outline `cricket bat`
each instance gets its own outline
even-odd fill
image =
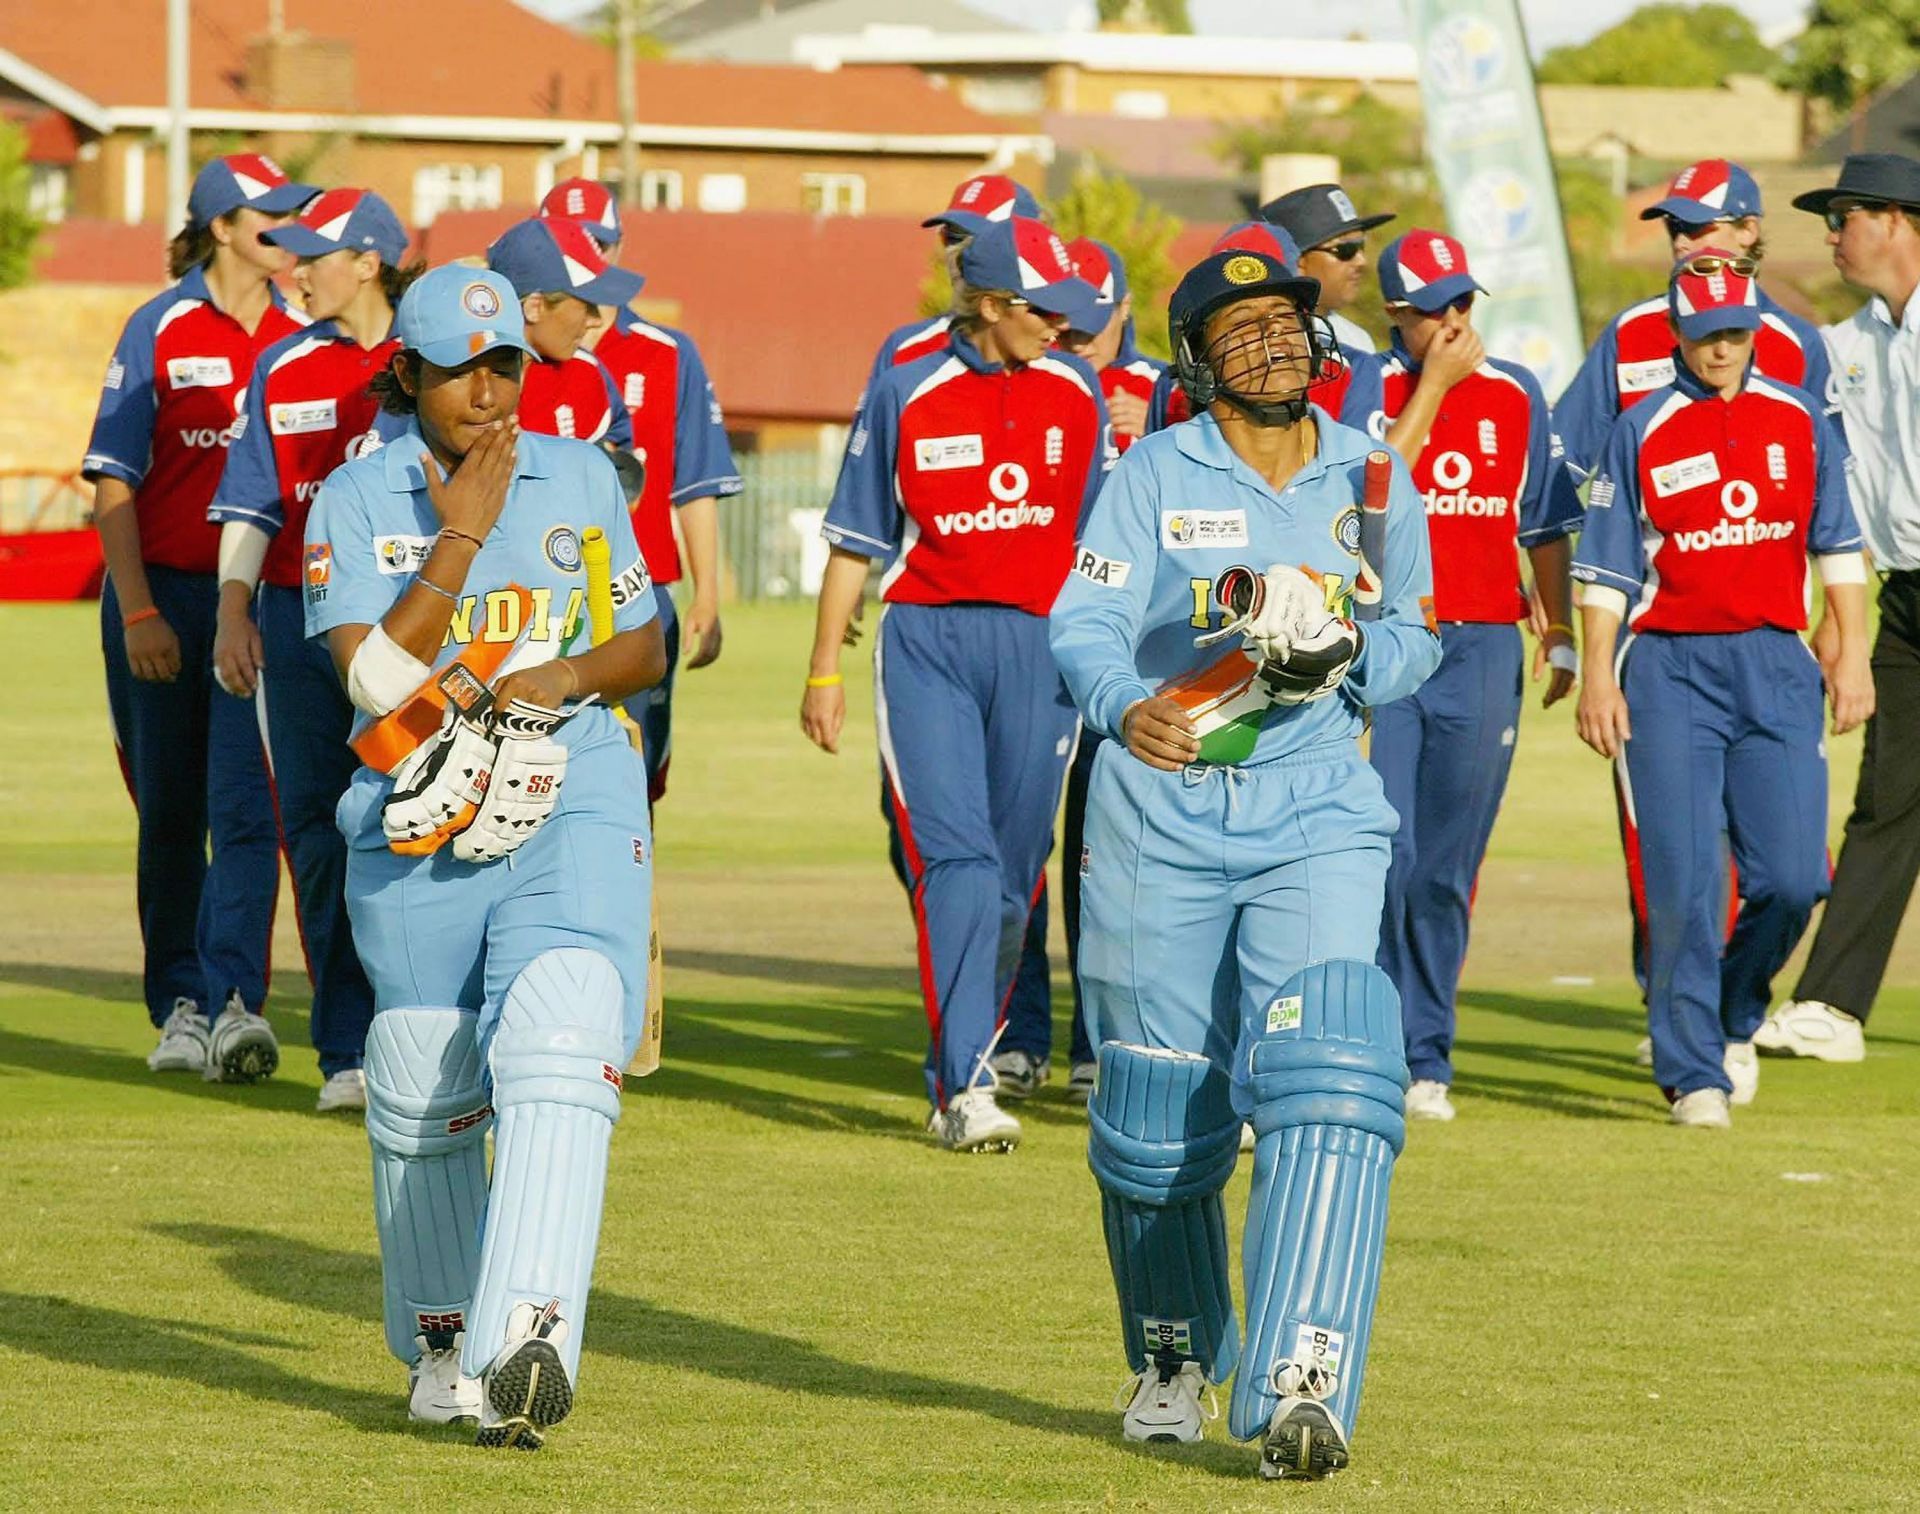
[[[627,1073],[641,1078],[659,1069],[664,1011],[662,952],[658,900],[659,873],[656,865],[650,898],[651,912],[648,944],[647,993],[643,1031]],[[602,529],[588,528],[581,538],[581,554],[587,581],[587,605],[591,645],[601,645],[614,634],[612,594],[611,547]],[[622,708],[616,705],[613,710],[636,752],[644,746],[641,733]]]
[[[1389,492],[1392,475],[1391,455],[1383,450],[1369,451],[1364,464],[1359,536],[1359,558],[1354,595],[1356,621],[1379,620],[1384,605],[1383,574],[1387,526]]]

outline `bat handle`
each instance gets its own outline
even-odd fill
[[[1214,581],[1212,595],[1228,614],[1221,628],[1195,639],[1196,650],[1210,647],[1241,633],[1259,612],[1265,597],[1265,577],[1245,565],[1233,565],[1221,572]]]

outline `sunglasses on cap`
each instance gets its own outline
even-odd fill
[[[1836,233],[1843,230],[1850,216],[1857,211],[1879,212],[1887,210],[1890,206],[1887,202],[1862,200],[1849,203],[1843,206],[1830,206],[1824,213],[1823,218],[1828,230]]]
[[[1684,273],[1706,277],[1728,272],[1743,278],[1752,278],[1758,273],[1759,261],[1751,256],[1733,256],[1717,254],[1701,254],[1687,260],[1682,266]]]
[[[1343,263],[1352,261],[1363,253],[1365,245],[1363,240],[1355,239],[1349,241],[1315,247],[1312,251],[1325,254]]]
[[[1739,217],[1721,217],[1703,222],[1685,221],[1670,215],[1661,217],[1670,239],[1684,236],[1696,238],[1707,234],[1714,226],[1732,224],[1743,218]]]

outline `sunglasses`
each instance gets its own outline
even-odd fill
[[[1695,222],[1685,221],[1669,215],[1661,217],[1670,238],[1678,238],[1682,236],[1697,238],[1706,234],[1716,225],[1731,224],[1743,218],[1735,217],[1722,217],[1704,222]]]
[[[1752,278],[1758,273],[1759,261],[1751,256],[1733,256],[1714,254],[1702,254],[1689,259],[1683,266],[1683,271],[1691,275],[1708,276],[1729,272],[1741,278]]]
[[[1887,202],[1871,201],[1858,201],[1842,206],[1831,206],[1825,211],[1823,216],[1827,229],[1831,232],[1839,232],[1843,230],[1850,216],[1857,211],[1879,212],[1887,210],[1889,206]]]
[[[1363,253],[1365,245],[1363,240],[1357,239],[1330,245],[1323,245],[1312,250],[1329,256],[1343,263],[1352,261]]]

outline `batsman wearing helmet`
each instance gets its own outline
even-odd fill
[[[1235,1438],[1261,1438],[1263,1475],[1316,1477],[1346,1465],[1377,1293],[1389,1178],[1404,1136],[1405,1065],[1396,993],[1373,962],[1395,815],[1357,744],[1365,708],[1410,694],[1440,663],[1425,519],[1406,467],[1307,398],[1333,337],[1313,308],[1319,287],[1280,256],[1234,248],[1212,253],[1183,277],[1169,309],[1176,370],[1199,415],[1133,445],[1102,490],[1051,618],[1051,648],[1087,724],[1105,736],[1091,779],[1083,852],[1080,977],[1100,1049],[1089,1144],[1135,1390],[1122,1424],[1129,1440],[1198,1440],[1205,1389],[1239,1369],[1230,1411]],[[1232,1304],[1222,1197],[1246,1119],[1258,1136],[1243,1250],[1247,1318],[1244,1339]],[[1362,499],[1382,529],[1363,558]]]

